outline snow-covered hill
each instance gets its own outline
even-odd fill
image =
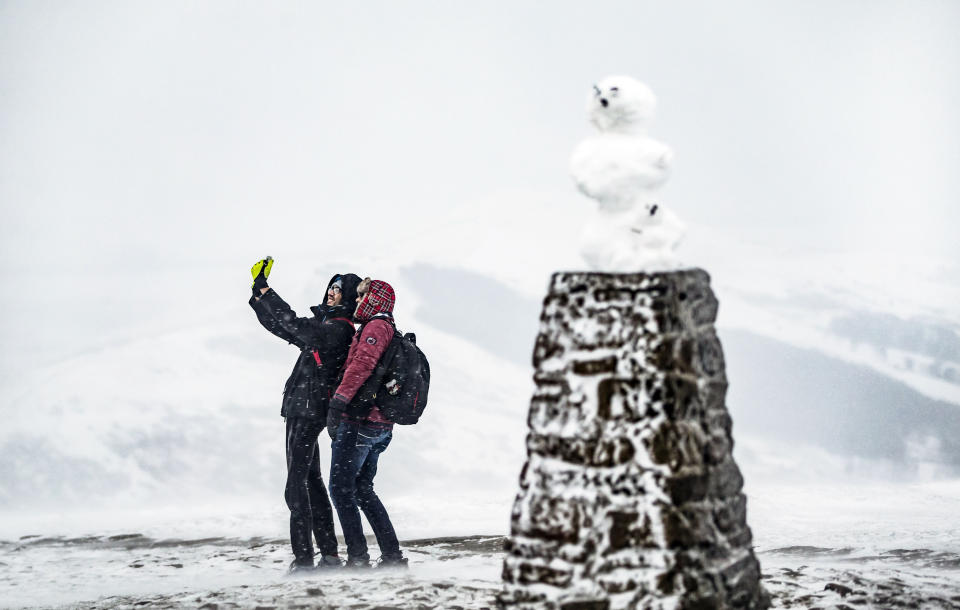
[[[935,258],[898,250],[895,244],[883,251],[847,250],[841,243],[833,250],[779,244],[746,228],[738,234],[693,223],[679,254],[687,264],[707,269],[721,304],[718,328],[746,331],[801,348],[813,349],[837,360],[866,367],[905,384],[932,399],[960,405],[960,273],[960,259]],[[584,266],[575,253],[580,227],[589,216],[592,202],[562,192],[550,199],[539,193],[504,193],[461,207],[436,220],[429,239],[409,238],[398,249],[413,261],[432,262],[433,266],[462,268],[501,282],[525,297],[539,303],[551,272]],[[528,316],[530,308],[516,309]]]
[[[0,410],[7,415],[0,439],[0,505],[9,510],[109,507],[128,510],[146,506],[224,503],[231,511],[245,508],[235,498],[246,498],[251,508],[281,501],[284,477],[283,422],[279,415],[280,392],[297,351],[264,331],[243,299],[217,321],[90,352],[50,366],[3,388]],[[432,363],[433,377],[429,410],[419,425],[397,429],[395,441],[382,460],[378,483],[399,514],[401,528],[407,512],[417,528],[426,526],[423,515],[429,515],[430,531],[503,530],[523,451],[525,407],[532,386],[525,368],[465,339],[422,322],[408,313],[416,309],[414,293],[399,283],[398,323],[403,330],[415,330]],[[308,309],[294,290],[288,297],[301,312]],[[316,277],[330,277],[324,269]]]
[[[834,497],[838,489],[874,487],[836,511],[870,511],[870,497],[912,493],[927,499],[918,522],[940,524],[939,546],[960,548],[957,522],[941,512],[960,507],[960,493],[955,486],[928,488],[960,474],[960,382],[957,378],[960,274],[944,261],[878,260],[840,253],[797,254],[693,227],[685,257],[710,271],[721,303],[718,326],[726,351],[737,458],[745,473],[758,542],[802,543],[777,536],[786,523],[810,524],[809,511],[784,489],[813,499]],[[14,377],[8,374],[0,390],[0,524],[0,539],[28,534],[69,535],[163,526],[185,536],[247,528],[246,535],[282,536],[284,467],[280,391],[295,357],[295,350],[263,331],[247,306],[244,270],[233,264],[201,269],[206,293],[178,289],[186,276],[171,276],[178,286],[151,286],[152,295],[182,309],[153,325],[146,323]],[[527,405],[532,388],[529,359],[538,324],[539,304],[551,271],[578,265],[569,248],[579,213],[566,201],[531,200],[522,195],[472,207],[484,216],[457,211],[431,224],[431,239],[402,235],[388,248],[345,257],[346,245],[328,244],[351,262],[314,264],[281,257],[274,271],[273,285],[298,311],[306,312],[333,271],[353,270],[392,281],[398,293],[397,318],[400,328],[415,331],[432,364],[433,385],[427,414],[418,426],[398,428],[376,480],[403,537],[505,533],[523,455]],[[869,538],[906,514],[876,520]]]

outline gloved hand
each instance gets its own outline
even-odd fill
[[[326,424],[327,430],[332,440],[336,440],[337,431],[347,406],[347,402],[338,396],[335,395],[329,402]]]
[[[261,289],[268,287],[267,283],[267,279],[271,271],[274,260],[269,255],[267,257],[257,262],[251,269],[251,274],[254,280],[252,287],[254,295],[259,297]]]

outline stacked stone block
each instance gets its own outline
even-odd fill
[[[718,304],[702,269],[648,274],[555,273],[544,305],[534,355],[536,389],[529,410],[528,459],[521,474],[503,573],[505,588],[499,600],[501,607],[576,609],[652,608],[765,608],[770,604],[759,583],[759,564],[753,553],[740,472],[732,457],[731,421],[724,402],[727,385],[722,348],[713,328]]]

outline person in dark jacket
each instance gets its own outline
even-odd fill
[[[286,425],[286,457],[288,473],[284,497],[290,512],[290,535],[294,558],[290,568],[291,572],[314,570],[314,549],[311,536],[315,536],[321,556],[316,568],[341,566],[334,529],[332,509],[321,475],[317,439],[325,424],[329,399],[339,372],[346,359],[354,327],[351,319],[355,308],[356,289],[361,280],[354,274],[334,275],[328,284],[325,301],[311,308],[313,316],[299,318],[290,307],[266,282],[273,259],[264,259],[251,270],[255,277],[253,295],[249,301],[260,322],[267,330],[297,347],[300,351],[292,372],[285,385],[281,409]]]
[[[403,557],[395,531],[385,508],[374,490],[373,480],[376,475],[379,457],[391,442],[393,424],[379,413],[374,397],[379,381],[371,375],[394,336],[393,309],[395,297],[392,287],[385,282],[365,278],[358,288],[357,304],[354,320],[362,324],[352,341],[340,382],[330,402],[327,420],[328,431],[333,440],[330,479],[330,494],[336,507],[348,552],[347,567],[368,567],[370,558],[360,516],[362,510],[373,530],[381,552],[379,567],[406,567],[407,559]]]

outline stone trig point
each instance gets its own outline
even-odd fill
[[[718,305],[704,270],[689,270],[649,273],[568,272],[554,274],[544,303],[534,355],[536,389],[529,410],[528,458],[521,474],[503,572],[505,587],[498,601],[501,607],[570,610],[631,608],[668,609],[767,608],[770,601],[760,585],[760,567],[752,549],[741,474],[732,457],[731,420],[725,405],[726,381],[722,348],[713,328]]]

